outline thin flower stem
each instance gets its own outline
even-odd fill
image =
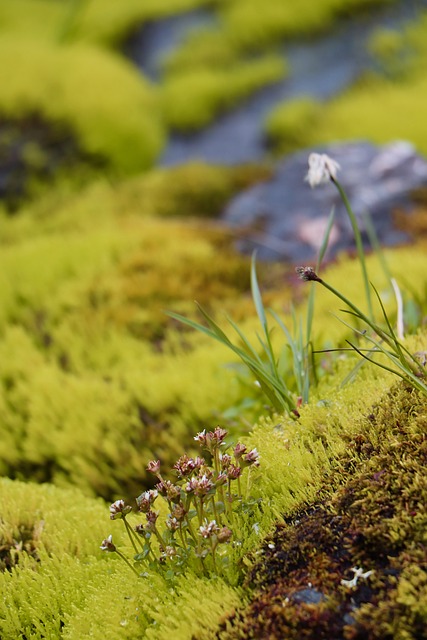
[[[198,541],[195,533],[194,532],[191,522],[187,517],[187,522],[188,530],[193,540],[197,545],[198,543]]]
[[[363,321],[388,345],[393,353],[400,355],[400,351],[396,345],[395,341],[374,322],[359,309],[348,299],[331,285],[317,276],[315,280],[321,284],[342,301]],[[400,360],[413,374],[418,375],[420,374],[420,367],[412,361],[413,359],[411,355],[411,359],[408,357],[404,357],[404,362],[400,356],[399,358]]]
[[[162,537],[157,528],[158,527],[154,527],[153,531],[159,543],[159,545],[162,551],[164,552],[166,548],[165,545],[164,541]]]
[[[211,543],[212,559],[213,567],[216,574],[218,575],[218,571],[216,561],[215,555],[216,547],[217,546],[211,538]]]
[[[358,226],[357,221],[346,194],[339,181],[335,178],[331,176],[331,180],[336,187],[343,201],[349,217],[355,239],[358,256],[363,276],[365,292],[370,320],[373,322],[374,318],[369,279],[366,265],[365,256],[361,234]]]
[[[135,568],[133,567],[129,561],[124,555],[124,554],[117,549],[116,548],[116,552],[119,556],[129,567],[136,575],[139,579],[139,575]]]
[[[219,523],[219,515],[217,509],[215,500],[215,496],[213,495],[211,498],[211,500],[214,516],[217,523],[218,525]]]
[[[135,538],[137,539],[139,544],[141,544],[139,539],[136,535],[132,528],[127,521],[125,517],[123,517],[123,521],[129,538],[132,545],[137,555],[139,552],[137,547],[135,543]],[[143,544],[142,547],[143,549]]]
[[[331,285],[319,277],[317,277],[315,281],[321,284],[332,293],[348,306],[352,311],[374,331],[394,350],[394,343],[386,333],[377,325],[347,298]]]

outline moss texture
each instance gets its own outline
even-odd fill
[[[234,237],[217,223],[216,216],[234,192],[270,175],[266,165],[228,169],[195,163],[178,168],[150,170],[160,152],[170,127],[194,130],[285,72],[273,49],[284,39],[330,28],[339,16],[373,5],[365,0],[287,3],[242,1],[174,0],[95,0],[60,3],[49,0],[18,0],[0,5],[2,84],[0,88],[0,117],[16,130],[31,120],[61,133],[91,163],[100,163],[106,172],[84,188],[71,176],[35,200],[16,207],[16,215],[0,214],[0,475],[9,476],[0,480],[0,636],[6,640],[56,638],[212,640],[216,638],[321,638],[418,640],[426,635],[425,495],[425,399],[378,370],[363,366],[355,383],[339,388],[356,361],[344,353],[335,364],[325,355],[318,384],[298,420],[272,414],[256,386],[224,348],[175,324],[164,312],[169,309],[195,317],[194,298],[207,307],[223,327],[228,313],[254,341],[260,328],[249,292],[249,262],[233,250]],[[242,490],[256,501],[235,520],[230,572],[223,578],[202,579],[190,571],[172,590],[156,573],[139,580],[117,557],[106,556],[97,548],[108,534],[131,554],[120,527],[109,521],[108,506],[100,499],[133,498],[154,481],[146,472],[147,461],[159,458],[167,468],[185,451],[194,455],[194,433],[221,424],[260,452],[261,467]],[[286,149],[341,135],[409,136],[423,149],[425,22],[401,38],[381,33],[372,46],[388,74],[388,80],[363,84],[324,108],[310,101],[300,101],[271,123],[271,137],[282,140]],[[166,62],[164,81],[154,88],[119,53],[120,43],[139,23],[199,6],[214,8],[220,27],[192,37]],[[424,243],[386,253],[391,268],[404,292],[414,332],[426,316],[426,255]],[[284,266],[259,266],[264,301],[289,322],[289,297],[304,302],[307,293]],[[329,292],[317,291],[313,340],[317,348],[341,346],[349,332],[331,316]],[[360,266],[342,256],[321,275],[362,305]],[[394,320],[394,301],[374,255],[367,261],[372,278]],[[43,145],[36,146],[31,133],[23,154],[33,169],[43,165]],[[410,41],[415,56],[395,71],[402,44]],[[426,351],[423,332],[405,341],[412,351]],[[424,204],[420,193],[419,210],[407,225],[423,229]],[[351,587],[355,566],[365,575]],[[95,177],[83,167],[82,181]],[[377,111],[387,97],[389,110]],[[271,339],[282,349],[279,332]]]
[[[348,440],[345,451],[333,465],[314,501],[288,516],[263,547],[262,556],[248,577],[248,583],[255,591],[250,605],[230,618],[216,637],[223,639],[240,638],[332,638],[361,639],[424,638],[427,625],[426,593],[427,577],[427,557],[425,547],[426,518],[425,501],[427,486],[424,470],[427,455],[426,442],[426,401],[410,388],[399,383],[366,415],[357,432]],[[354,568],[360,568],[364,575],[354,582]]]

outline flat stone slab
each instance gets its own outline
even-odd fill
[[[270,180],[252,187],[237,195],[226,208],[222,216],[224,222],[237,230],[241,237],[237,242],[239,251],[250,253],[255,249],[260,260],[293,262],[315,260],[322,241],[330,211],[335,207],[335,219],[328,250],[328,258],[333,258],[338,252],[354,249],[355,245],[350,222],[343,203],[335,186],[331,182],[311,189],[305,179],[308,169],[308,157],[311,152],[325,153],[338,162],[341,167],[337,177],[344,188],[357,218],[365,243],[369,245],[365,215],[369,215],[381,245],[390,246],[408,242],[411,237],[402,230],[396,228],[393,222],[393,212],[397,210],[410,212],[414,205],[413,191],[427,188],[427,160],[417,153],[414,147],[408,142],[398,141],[381,146],[361,141],[329,145],[292,154],[278,162],[274,175]]]

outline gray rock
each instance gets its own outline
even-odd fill
[[[239,250],[249,253],[257,249],[259,259],[291,261],[315,260],[321,243],[331,209],[335,207],[335,220],[329,243],[328,258],[332,257],[341,251],[353,249],[355,245],[351,226],[343,203],[334,185],[330,183],[311,189],[305,179],[308,167],[308,155],[313,151],[327,154],[339,163],[341,167],[338,178],[346,192],[358,221],[364,241],[368,244],[366,229],[366,217],[368,213],[381,245],[394,245],[409,241],[409,235],[393,226],[393,211],[397,209],[409,211],[413,208],[413,191],[427,186],[427,161],[417,153],[411,143],[399,141],[382,146],[360,141],[343,144],[336,144],[297,153],[286,157],[278,163],[273,179],[249,189],[238,195],[230,202],[223,214],[224,222],[237,230],[235,234],[243,237],[237,242]]]

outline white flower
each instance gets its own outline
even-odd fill
[[[325,154],[310,153],[308,161],[309,170],[305,179],[307,180],[312,188],[328,182],[332,179],[336,179],[337,172],[340,168],[340,165],[335,161]]]
[[[359,579],[365,579],[372,575],[375,572],[372,570],[364,572],[362,568],[354,567],[350,569],[354,574],[353,579],[349,580],[341,580],[341,584],[349,588],[355,588]]]

